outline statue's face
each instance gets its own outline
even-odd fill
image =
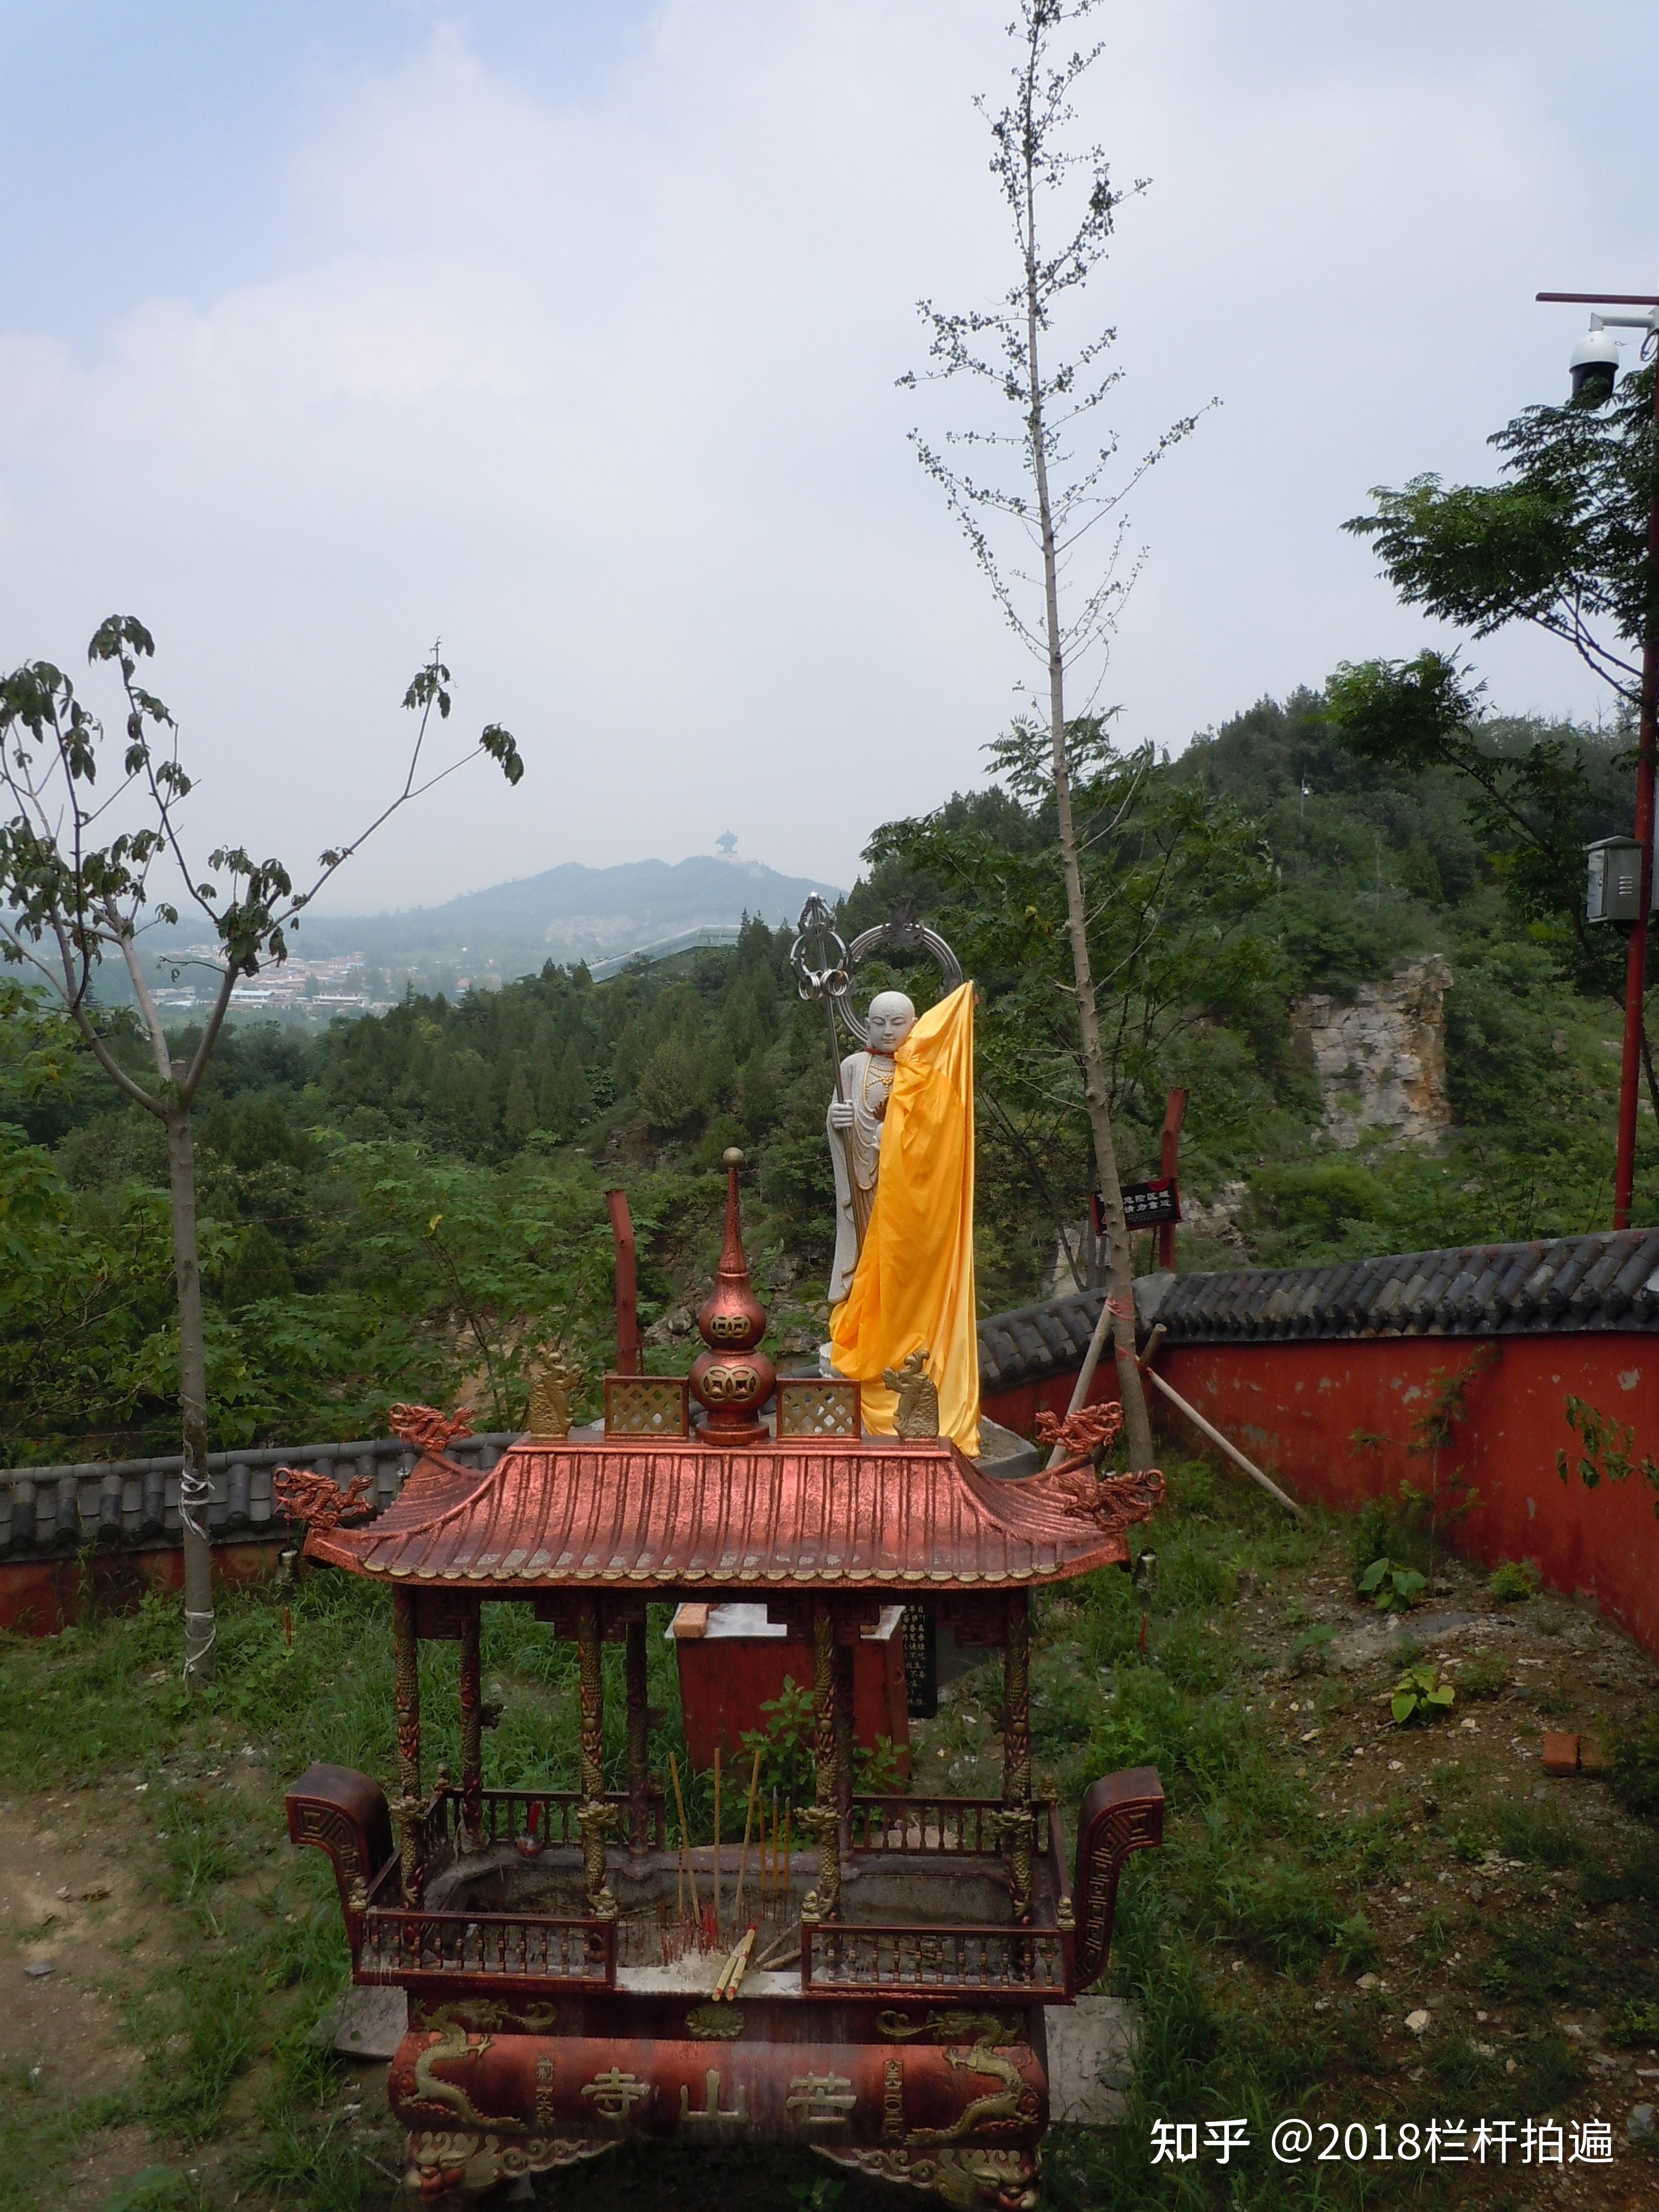
[[[872,1049],[891,1054],[906,1039],[916,1023],[916,1012],[911,1000],[903,993],[887,991],[877,994],[869,1006],[866,1020]]]

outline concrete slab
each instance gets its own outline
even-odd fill
[[[363,1986],[349,1990],[332,2015],[321,2023],[325,2035],[331,2030],[331,2046],[336,2052],[349,2057],[380,2060],[392,2058],[408,2028],[408,2003],[406,1991],[396,1987]]]
[[[1132,2075],[1137,2024],[1133,2007],[1110,1996],[1095,1995],[1081,1996],[1073,2007],[1049,2007],[1046,2017],[1051,2117],[1055,2124],[1103,2128],[1124,2117],[1126,2094]]]

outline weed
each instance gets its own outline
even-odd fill
[[[1458,1667],[1455,1678],[1457,1688],[1468,1698],[1485,1698],[1498,1695],[1510,1681],[1510,1669],[1507,1661],[1498,1651],[1481,1651],[1462,1661]]]
[[[150,2166],[118,2187],[106,2201],[101,2212],[177,2212],[186,2202],[186,2178],[169,2166]]]
[[[1488,1589],[1498,1603],[1513,1603],[1531,1601],[1541,1586],[1541,1573],[1532,1562],[1504,1560],[1499,1563],[1488,1578]]]
[[[1433,1664],[1408,1667],[1400,1676],[1390,1700],[1390,1710],[1396,1725],[1406,1725],[1414,1719],[1426,1721],[1451,1708],[1455,1699],[1455,1688]]]
[[[1370,1596],[1376,1609],[1381,1613],[1407,1609],[1415,1605],[1427,1583],[1424,1574],[1384,1555],[1372,1561],[1359,1577],[1356,1586],[1359,1595]]]
[[[1559,2111],[1584,2084],[1587,2072],[1581,2055],[1559,2029],[1551,2029],[1538,2035],[1526,2048],[1516,2086],[1527,2110],[1534,2112]]]
[[[1480,1985],[1490,1996],[1543,2008],[1553,2000],[1578,1996],[1593,1985],[1593,1975],[1571,1922],[1561,1917],[1542,1928],[1520,1922],[1500,1936],[1478,1972]]]
[[[1362,1911],[1340,1921],[1334,1931],[1332,1945],[1339,1966],[1346,1973],[1356,1974],[1375,1970],[1382,1962],[1382,1951],[1372,1926]]]
[[[1467,2109],[1479,2106],[1481,2094],[1493,2083],[1498,2072],[1496,2063],[1476,2051],[1469,2037],[1455,2032],[1434,2037],[1425,2047],[1424,2057],[1427,2071],[1449,2103]]]
[[[1335,1638],[1337,1631],[1328,1624],[1320,1624],[1299,1635],[1291,1645],[1289,1659],[1291,1672],[1298,1675],[1325,1671],[1330,1648]]]
[[[1620,2047],[1632,2048],[1659,2043],[1659,2002],[1642,2004],[1632,2002],[1626,2003],[1617,2019],[1607,2032],[1607,2041]]]
[[[1613,1793],[1627,1809],[1643,1818],[1659,1821],[1659,1717],[1650,1717],[1616,1743],[1612,1778]]]
[[[1258,1874],[1227,1877],[1224,1895],[1231,1937],[1281,1969],[1312,1967],[1342,1942],[1341,1932],[1346,1925],[1333,1890],[1323,1878],[1291,1863],[1278,1863]]]
[[[1589,1855],[1581,1870],[1581,1884],[1586,1901],[1593,1905],[1616,1903],[1637,1903],[1659,1908],[1659,1838],[1643,1835],[1616,1861],[1610,1861],[1601,1851]]]

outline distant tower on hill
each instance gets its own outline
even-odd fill
[[[721,858],[729,860],[732,857],[738,841],[735,834],[728,830],[715,840],[716,850]]]

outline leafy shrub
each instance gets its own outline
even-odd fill
[[[1499,1563],[1490,1577],[1488,1586],[1493,1598],[1500,1603],[1522,1602],[1534,1598],[1541,1585],[1541,1574],[1531,1562],[1506,1560]]]
[[[763,1731],[746,1731],[742,1738],[743,1750],[750,1764],[757,1748],[763,1752],[762,1772],[763,1786],[776,1789],[781,1797],[799,1805],[811,1802],[816,1790],[811,1689],[799,1686],[787,1675],[777,1698],[763,1702],[761,1711],[769,1717]]]
[[[1407,1668],[1399,1677],[1389,1706],[1396,1724],[1404,1725],[1414,1719],[1427,1720],[1450,1708],[1455,1699],[1455,1686],[1443,1676],[1436,1665],[1429,1664]]]
[[[1427,1583],[1425,1575],[1384,1555],[1372,1561],[1359,1577],[1357,1586],[1359,1595],[1370,1596],[1376,1610],[1382,1612],[1407,1609],[1415,1605]]]

